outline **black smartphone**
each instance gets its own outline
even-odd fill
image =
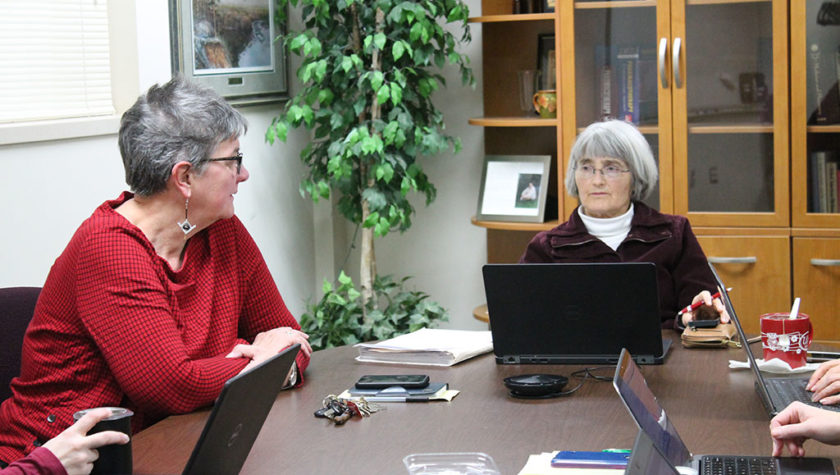
[[[364,375],[360,377],[355,386],[360,389],[373,389],[386,388],[394,386],[400,386],[407,389],[412,388],[423,388],[429,385],[429,375],[411,375]]]
[[[692,320],[687,323],[690,328],[715,328],[719,324],[719,320]]]

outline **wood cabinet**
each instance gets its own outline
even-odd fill
[[[732,229],[722,228],[715,230],[708,230],[708,235],[698,236],[698,240],[724,283],[733,289],[729,294],[746,332],[755,334],[760,332],[759,319],[760,314],[777,312],[790,307],[790,287],[791,265],[789,257],[790,236],[768,234],[768,230],[762,229],[739,230],[736,235]]]
[[[587,125],[611,115],[634,120],[651,145],[659,167],[659,184],[648,204],[664,212],[687,216],[709,257],[756,257],[756,263],[721,262],[717,266],[745,321],[765,312],[786,311],[796,295],[820,325],[816,330],[820,339],[840,340],[840,319],[828,310],[837,307],[835,285],[827,266],[811,266],[808,259],[832,259],[836,257],[798,257],[812,241],[824,242],[820,251],[827,256],[832,248],[840,249],[840,174],[840,85],[835,59],[840,52],[840,18],[825,11],[828,1],[816,0],[557,0],[555,13],[512,15],[512,0],[483,0],[481,14],[471,20],[482,26],[484,78],[484,116],[470,122],[484,127],[486,154],[551,154],[555,159],[550,195],[558,213],[542,224],[473,222],[488,229],[488,258],[510,261],[524,249],[509,249],[524,242],[527,236],[562,222],[578,204],[562,189],[569,153],[577,134]],[[543,119],[519,109],[516,71],[537,66],[537,38],[553,33],[557,55],[558,119]],[[813,64],[817,51],[823,53],[821,69]],[[819,285],[805,294],[810,277]]]

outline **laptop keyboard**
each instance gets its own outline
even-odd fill
[[[811,406],[815,406],[834,411],[840,411],[840,407],[833,405],[824,405],[811,401],[811,393],[805,389],[808,380],[801,378],[766,378],[765,381],[768,391],[774,401],[782,402],[782,406],[785,406],[791,402],[796,401],[800,401]]]
[[[775,475],[777,472],[777,467],[776,460],[771,457],[751,457],[729,456],[705,456],[701,458],[702,475],[755,475],[770,474]]]

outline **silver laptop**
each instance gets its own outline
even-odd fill
[[[239,473],[246,460],[248,455],[279,392],[287,382],[292,365],[301,345],[295,344],[248,371],[229,379],[225,384],[216,402],[199,439],[183,472],[184,475],[233,474]]]
[[[742,326],[729,297],[727,291],[713,265],[709,264],[721,294],[721,298],[737,330],[755,379],[755,388],[770,417],[774,416],[794,401],[799,401],[812,406],[834,411],[840,411],[840,407],[833,405],[824,405],[810,400],[812,393],[804,389],[810,377],[798,375],[787,377],[764,377],[757,364]]]
[[[489,264],[482,267],[496,363],[504,364],[615,364],[623,347],[630,348],[639,364],[662,364],[671,342],[670,338],[663,341],[655,265],[651,263],[554,263],[550,264]]]
[[[629,352],[623,348],[613,380],[614,386],[624,404],[640,429],[646,433],[660,453],[675,467],[685,467],[698,474],[728,473],[771,474],[836,474],[832,460],[825,458],[810,458],[790,457],[780,458],[764,456],[734,455],[692,455],[678,434],[674,426],[650,389],[640,369],[633,361]],[[768,429],[768,448],[770,438]]]

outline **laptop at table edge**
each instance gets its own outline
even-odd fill
[[[745,351],[750,368],[754,376],[756,391],[769,416],[772,418],[784,409],[791,401],[779,401],[781,407],[777,407],[774,403],[767,386],[766,379],[756,363],[755,357],[749,347],[749,343],[739,319],[735,311],[724,285],[712,263],[708,263],[721,293],[721,298],[739,335],[742,347]],[[795,376],[788,378],[769,378],[772,379],[809,379]],[[822,404],[814,403],[809,405],[816,407],[823,408]],[[837,407],[824,407],[828,410],[838,411]]]
[[[182,473],[184,475],[198,475],[218,473],[239,473],[247,458],[256,439],[280,391],[286,383],[292,366],[299,351],[301,344],[295,344],[244,373],[239,374],[226,381],[222,390],[214,405],[201,434]]]
[[[691,473],[699,473],[701,457],[755,457],[775,459],[778,463],[777,474],[804,475],[837,475],[833,460],[823,457],[770,457],[766,455],[734,454],[695,455],[688,448],[665,411],[651,391],[639,367],[633,362],[632,357],[627,350],[623,348],[613,379],[613,385],[623,404],[640,430],[647,432],[638,417],[631,408],[627,400],[628,395],[624,394],[619,386],[626,386],[631,393],[638,399],[640,405],[645,405],[635,394],[630,385],[621,384],[623,364],[626,360],[628,366],[633,364],[660,413],[659,417],[655,421],[655,425],[660,428],[664,425],[667,429],[662,429],[662,433],[666,433],[678,443],[676,447],[678,451],[673,457],[679,456],[686,459],[681,463],[670,459],[666,454],[668,450],[656,444],[654,435],[647,434],[659,452],[673,466],[682,474],[688,468],[695,471]],[[768,428],[767,435],[769,441],[770,437]],[[687,467],[685,463],[690,463],[691,467]]]
[[[491,306],[495,296],[491,296],[487,281],[487,273],[489,268],[492,273],[495,269],[521,267],[519,268],[535,267],[548,268],[552,266],[579,267],[591,267],[595,268],[611,266],[640,269],[650,269],[650,282],[655,292],[651,299],[651,315],[655,315],[655,324],[650,323],[652,331],[655,325],[656,330],[650,332],[650,341],[641,345],[650,346],[650,352],[637,352],[634,357],[638,364],[663,364],[672,344],[672,339],[662,337],[661,323],[659,319],[659,304],[658,285],[655,272],[656,264],[648,262],[618,262],[608,263],[600,262],[598,263],[527,263],[505,264],[486,264],[482,268],[488,311],[492,311]],[[565,353],[559,352],[548,354],[542,354],[520,351],[516,353],[509,353],[499,354],[495,343],[497,337],[510,338],[507,332],[494,332],[494,355],[497,364],[616,364],[621,345],[616,353],[581,353],[577,354],[570,352]],[[491,319],[491,331],[495,330]],[[523,328],[522,324],[516,327]]]

